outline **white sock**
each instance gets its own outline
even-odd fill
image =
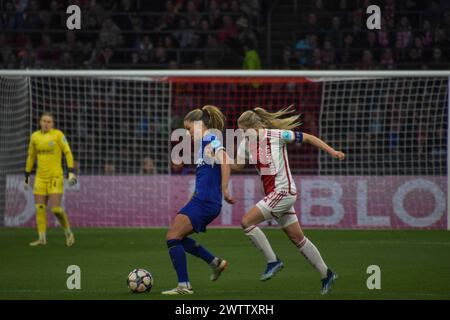
[[[187,289],[191,288],[191,286],[190,282],[179,282],[178,285],[180,287],[189,288]]]
[[[320,274],[321,278],[322,279],[326,278],[328,268],[321,256],[319,251],[311,241],[305,237],[304,238],[297,246],[299,249],[301,253],[309,262]]]
[[[277,261],[277,258],[267,238],[263,232],[259,227],[255,226],[250,226],[244,230],[246,235],[250,238],[251,242],[263,253],[268,263],[275,262]]]

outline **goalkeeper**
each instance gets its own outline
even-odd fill
[[[54,129],[54,119],[52,115],[48,113],[44,113],[40,118],[40,130],[36,131],[31,135],[26,163],[25,176],[25,189],[28,189],[30,185],[29,177],[37,158],[37,164],[36,175],[34,185],[34,194],[36,210],[36,220],[39,237],[39,239],[30,243],[31,246],[46,245],[46,216],[47,202],[49,204],[51,211],[56,217],[63,228],[65,233],[66,241],[66,246],[72,246],[75,241],[73,233],[70,228],[68,217],[61,204],[64,188],[64,181],[62,163],[62,153],[64,153],[67,162],[68,172],[68,181],[71,186],[77,183],[76,177],[73,171],[73,158],[71,150],[67,141],[64,135],[60,130]]]

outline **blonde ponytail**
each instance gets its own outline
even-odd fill
[[[218,107],[211,105],[205,105],[202,109],[202,111],[207,113],[209,117],[209,124],[207,124],[207,127],[217,129],[221,131],[223,130],[225,123],[225,117]]]
[[[190,121],[188,122],[198,121],[202,121],[208,129],[217,129],[221,131],[223,130],[225,123],[225,117],[218,107],[211,105],[206,105],[201,108],[202,109],[198,108],[193,110],[186,114],[184,121]]]
[[[299,119],[301,115],[290,115],[295,112],[292,105],[275,112],[269,112],[262,108],[258,107],[253,109],[254,110],[244,112],[238,119],[238,124],[246,128],[263,128],[274,129],[291,130],[301,125],[302,124]]]

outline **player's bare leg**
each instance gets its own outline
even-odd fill
[[[319,272],[322,282],[322,286],[321,293],[324,294],[328,293],[332,285],[337,278],[337,274],[336,274],[328,268],[321,256],[320,252],[315,246],[309,239],[305,237],[298,221],[283,228],[283,230],[294,245],[298,248],[301,253],[312,266]]]
[[[66,244],[68,247],[72,246],[75,242],[74,235],[70,227],[70,224],[66,213],[62,207],[61,208],[62,194],[50,194],[49,197],[49,204],[52,212],[58,220],[61,226],[64,230],[66,240]]]
[[[30,246],[33,246],[46,245],[46,223],[47,225],[46,216],[46,210],[47,196],[43,195],[39,195],[35,194],[34,197],[35,197],[36,211],[36,221],[38,232],[39,237],[38,239],[34,241],[29,243]]]
[[[265,219],[260,209],[256,206],[254,206],[245,214],[242,220],[241,224],[246,234],[254,245],[263,253],[265,257],[267,262],[267,266],[265,272],[261,276],[260,280],[264,281],[272,278],[277,272],[283,268],[283,262],[277,257],[272,248],[265,234],[257,225],[265,220]]]

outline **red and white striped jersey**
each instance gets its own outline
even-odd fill
[[[283,138],[282,134],[286,134],[287,130],[271,129],[264,129],[259,131],[259,139],[252,139],[247,137],[239,146],[238,151],[238,157],[248,160],[250,164],[254,164],[261,177],[265,194],[267,195],[273,191],[280,192],[287,192],[292,195],[296,195],[296,187],[290,170],[287,152],[287,141]],[[288,131],[294,135],[292,131]]]

